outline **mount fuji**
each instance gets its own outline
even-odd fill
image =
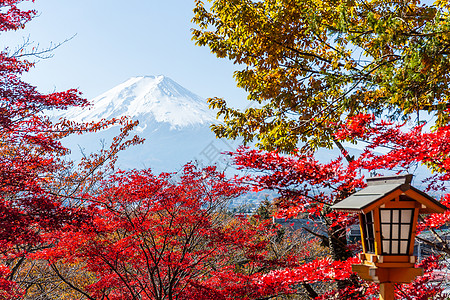
[[[154,174],[179,171],[183,165],[190,161],[195,161],[201,166],[216,165],[222,170],[228,168],[229,164],[225,155],[221,155],[222,152],[235,150],[240,142],[221,139],[216,139],[209,126],[217,121],[213,112],[209,110],[205,100],[165,76],[143,76],[131,78],[91,100],[91,106],[83,109],[77,108],[55,114],[54,117],[65,117],[71,120],[86,122],[128,116],[134,120],[138,120],[139,124],[131,134],[145,138],[145,142],[140,145],[133,146],[120,153],[116,166],[121,169],[144,168],[151,168]],[[113,127],[103,131],[79,136],[75,135],[64,139],[62,143],[72,151],[70,158],[76,161],[80,159],[83,155],[98,151],[104,145],[108,145],[119,132],[119,127]],[[255,208],[266,195],[262,193],[258,195],[250,194],[234,201],[229,207],[244,206]],[[320,149],[317,154],[319,161],[326,162],[340,155],[340,151],[336,149]],[[420,188],[422,179],[429,173],[425,170],[415,170],[415,186]],[[351,145],[347,145],[350,154],[358,156],[362,150]],[[230,172],[235,173],[231,168]]]
[[[178,84],[170,78],[162,76],[151,76],[133,77],[91,100],[91,106],[83,109],[75,108],[58,114],[58,117],[64,117],[76,121],[97,121],[103,119],[117,118],[127,116],[134,120],[138,120],[139,124],[132,134],[136,134],[145,139],[144,144],[134,146],[120,153],[117,165],[121,169],[140,168],[151,168],[155,173],[176,171],[189,161],[196,161],[200,164],[207,165],[223,163],[220,153],[234,149],[232,142],[216,139],[209,126],[217,121],[213,112],[209,110],[205,100]],[[72,151],[71,158],[77,160],[84,153],[88,154],[101,148],[103,144],[107,144],[119,132],[117,126],[103,131],[85,135],[66,138],[62,143]]]
[[[159,76],[151,76],[133,77],[95,98],[91,100],[92,106],[88,109],[74,109],[65,114],[67,118],[78,121],[97,121],[103,118],[106,119],[128,116],[145,124],[149,122],[158,123],[163,123],[170,125],[170,129],[179,129],[191,126],[209,125],[216,120],[203,99],[188,90],[167,77],[161,75]]]

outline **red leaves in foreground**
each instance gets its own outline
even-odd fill
[[[203,275],[205,271],[212,268],[220,270],[232,257],[232,251],[238,249],[246,249],[251,252],[265,245],[254,241],[259,235],[256,227],[252,228],[247,222],[232,223],[221,209],[226,200],[242,193],[245,189],[226,179],[212,167],[198,170],[192,165],[186,165],[178,183],[174,182],[170,174],[152,175],[149,170],[124,172],[120,171],[103,182],[104,188],[95,196],[85,196],[90,206],[92,221],[81,228],[68,226],[62,231],[51,235],[56,245],[38,256],[54,262],[74,263],[85,265],[86,270],[94,274],[97,280],[87,287],[79,287],[94,298],[125,299],[130,296],[142,299],[164,299],[182,295],[189,286],[189,282]]]
[[[0,8],[3,8],[0,12],[0,31],[16,30],[21,28],[35,15],[35,11],[23,11],[17,8],[17,4],[23,2],[23,0],[0,0]]]
[[[417,266],[424,269],[424,276],[418,277],[415,281],[410,284],[401,285],[397,285],[397,289],[396,293],[398,299],[425,300],[428,299],[443,300],[448,299],[448,295],[444,291],[443,285],[449,280],[448,275],[445,271],[441,271],[444,266],[440,261],[440,257],[432,255],[422,260]]]
[[[284,156],[276,152],[265,152],[243,148],[234,153],[230,153],[236,165],[241,169],[255,171],[257,175],[246,177],[247,183],[259,190],[268,189],[277,191],[279,196],[277,204],[281,215],[287,217],[302,215],[327,224],[329,234],[334,230],[342,229],[356,221],[352,215],[329,211],[329,206],[352,193],[356,189],[364,186],[362,174],[373,171],[380,173],[393,170],[397,172],[404,171],[418,163],[423,164],[438,172],[430,181],[429,189],[443,189],[442,183],[450,178],[450,168],[446,168],[450,160],[450,127],[444,127],[434,132],[422,132],[423,128],[419,126],[409,130],[404,128],[403,124],[397,125],[387,122],[375,123],[375,118],[370,115],[359,115],[350,119],[336,134],[337,140],[349,140],[362,139],[368,142],[368,146],[363,150],[361,155],[346,163],[339,158],[320,164],[314,157],[313,153],[299,154]],[[436,274],[428,270],[426,275],[417,279],[413,284],[418,293],[413,293],[405,286],[407,293],[401,296],[410,295],[411,299],[424,299],[431,295],[439,295],[439,287],[434,290]],[[344,289],[322,295],[326,299],[358,290],[360,295],[355,298],[361,299],[377,293],[373,285],[353,287],[348,286]],[[420,229],[441,227],[449,222],[449,211],[443,214],[434,214],[427,216],[419,226]],[[450,208],[449,195],[442,197],[442,203]],[[286,278],[296,278],[292,268]],[[380,147],[387,147],[388,151],[377,152]],[[349,244],[348,249],[355,248]],[[311,274],[316,274],[311,270]]]
[[[34,64],[0,51],[0,259],[11,267],[0,265],[0,298],[17,300],[22,294],[12,276],[22,258],[47,259],[53,272],[62,278],[59,268],[71,265],[81,266],[90,277],[89,283],[63,281],[81,295],[91,299],[254,299],[298,292],[298,286],[353,279],[349,267],[354,260],[317,259],[307,262],[301,260],[307,255],[286,253],[281,256],[270,256],[275,228],[266,222],[255,224],[244,218],[232,218],[222,210],[225,200],[240,195],[250,186],[256,191],[271,189],[279,193],[278,207],[283,216],[295,216],[301,213],[315,219],[324,219],[330,236],[336,233],[345,236],[345,228],[356,220],[352,216],[330,212],[328,207],[364,185],[362,171],[405,168],[415,163],[425,164],[437,172],[430,189],[440,189],[442,181],[450,179],[450,127],[443,127],[432,133],[422,132],[421,126],[405,131],[402,126],[384,122],[376,124],[372,115],[359,115],[350,119],[336,135],[339,140],[365,139],[371,142],[361,156],[346,165],[340,158],[321,164],[310,153],[288,157],[275,152],[267,153],[241,148],[232,156],[238,167],[258,171],[259,175],[245,177],[246,187],[241,181],[231,182],[213,168],[198,169],[187,164],[179,181],[175,182],[169,173],[155,176],[148,170],[116,173],[103,182],[103,186],[95,192],[88,190],[104,175],[95,171],[110,157],[114,163],[117,152],[127,146],[141,142],[137,137],[125,142],[128,131],[136,124],[125,120],[112,120],[80,125],[63,119],[55,125],[42,113],[48,110],[88,105],[76,90],[43,95],[19,77]],[[58,141],[68,134],[99,130],[117,122],[125,126],[109,149],[82,161],[83,172],[62,175],[61,170],[69,170],[59,158],[68,151]],[[427,274],[399,290],[399,294],[414,299],[425,299],[442,291],[434,281],[440,268],[433,257],[423,261]],[[20,29],[35,15],[34,11],[22,11],[15,6],[23,0],[0,1],[0,31]],[[373,286],[358,285],[319,295],[322,299],[355,294],[369,296],[375,293]],[[449,213],[442,215],[430,215],[421,225],[436,228],[449,221]],[[81,201],[79,208],[63,202],[70,197]],[[375,154],[376,147],[390,147],[387,154]],[[443,197],[443,203],[449,206],[449,195]],[[71,193],[60,194],[65,189]]]
[[[76,90],[69,90],[65,92],[42,95],[32,86],[22,81],[19,76],[28,70],[31,64],[1,51],[0,56],[0,204],[0,252],[5,252],[12,246],[40,242],[39,231],[57,227],[71,220],[74,216],[69,208],[61,206],[60,200],[49,193],[45,188],[48,184],[49,175],[56,172],[62,166],[57,161],[57,157],[63,153],[64,149],[59,142],[53,135],[54,125],[43,115],[43,111],[58,108],[66,108],[70,106],[82,106],[87,104],[86,100],[81,98]],[[34,16],[34,11],[20,11],[15,5],[23,1],[0,1],[0,31],[19,29]]]
[[[53,267],[63,264],[84,265],[86,271],[93,274],[94,282],[88,286],[78,286],[79,290],[93,298],[126,299],[133,297],[144,299],[256,299],[276,295],[298,293],[298,285],[349,279],[351,275],[351,264],[355,259],[339,262],[329,258],[313,260],[307,263],[300,263],[301,257],[297,255],[285,255],[272,260],[269,255],[270,239],[277,232],[270,222],[251,223],[248,219],[231,217],[221,208],[225,201],[246,191],[240,181],[230,181],[211,167],[199,170],[189,163],[184,169],[178,182],[174,182],[169,173],[153,176],[149,170],[124,172],[120,171],[102,183],[103,187],[96,196],[84,195],[90,205],[92,221],[81,227],[71,225],[47,237],[56,245],[40,253],[35,258],[48,259]]]
[[[45,114],[46,111],[57,109],[66,109],[72,106],[87,106],[87,101],[81,97],[79,92],[73,89],[49,94],[42,94],[34,87],[22,80],[20,76],[34,64],[20,58],[23,53],[11,56],[6,49],[0,52],[0,256],[1,262],[9,265],[10,273],[6,272],[7,268],[0,264],[0,291],[16,299],[14,291],[17,286],[12,280],[28,252],[33,252],[49,244],[44,237],[47,232],[60,229],[69,224],[75,225],[85,220],[83,208],[72,206],[65,202],[70,194],[76,194],[88,180],[95,180],[98,168],[109,157],[114,157],[118,150],[129,144],[138,143],[138,138],[125,143],[124,137],[134,124],[126,120],[111,120],[88,124],[76,124],[63,120],[54,125]],[[84,171],[71,173],[71,164],[60,158],[69,151],[61,145],[59,139],[70,134],[94,131],[114,124],[120,124],[125,127],[114,149],[90,165],[85,160]],[[35,11],[22,11],[16,6],[24,0],[0,1],[0,31],[20,29],[35,15]]]
[[[241,147],[234,153],[229,153],[239,169],[251,170],[253,175],[246,178],[246,182],[258,190],[268,189],[278,191],[280,198],[278,203],[280,216],[289,217],[295,217],[301,213],[307,213],[314,217],[320,216],[326,206],[332,205],[336,199],[340,199],[355,189],[364,187],[365,183],[355,170],[349,168],[338,158],[327,163],[321,163],[315,159],[313,153],[284,156],[276,152],[265,152]]]

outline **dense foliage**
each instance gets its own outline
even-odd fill
[[[89,186],[95,181],[97,172],[107,159],[113,160],[118,151],[130,144],[139,142],[138,138],[125,141],[128,132],[135,124],[125,119],[104,121],[96,123],[78,124],[65,120],[54,123],[43,113],[47,110],[64,109],[73,106],[86,106],[87,102],[76,89],[48,94],[42,94],[34,87],[22,81],[20,76],[35,64],[20,58],[28,56],[24,53],[12,55],[5,49],[0,54],[0,259],[4,263],[0,265],[0,294],[3,299],[16,299],[21,293],[16,284],[15,279],[26,257],[30,253],[49,246],[43,235],[68,224],[79,224],[86,219],[82,208],[71,204],[70,195]],[[60,158],[69,151],[58,141],[63,137],[73,133],[92,132],[113,124],[123,124],[122,133],[114,142],[111,149],[105,149],[101,155],[86,157],[77,172],[71,172],[71,165]],[[36,11],[22,11],[17,6],[22,0],[0,1],[0,31],[19,30],[35,15]]]
[[[230,59],[242,69],[234,73],[238,86],[246,90],[252,105],[244,111],[228,107],[224,99],[210,98],[210,106],[219,110],[218,115],[225,119],[225,124],[213,126],[217,136],[229,138],[242,137],[248,142],[254,140],[264,149],[290,152],[296,148],[299,141],[307,142],[314,148],[331,145],[333,133],[344,118],[362,112],[371,112],[377,115],[388,112],[391,117],[410,117],[422,110],[433,112],[437,118],[437,126],[448,122],[449,68],[450,17],[448,1],[423,1],[417,0],[395,1],[299,0],[262,1],[240,0],[209,0],[207,5],[197,0],[193,22],[199,26],[193,30],[193,38],[198,46],[208,46],[217,57]]]
[[[206,4],[198,0],[194,9],[193,40],[200,46],[207,46],[217,57],[232,60],[239,69],[234,74],[238,86],[246,90],[251,104],[244,110],[229,107],[224,99],[209,98],[210,107],[217,110],[224,123],[214,125],[213,129],[218,137],[243,138],[245,143],[256,142],[257,147],[273,152],[265,152],[243,148],[236,153],[231,153],[235,163],[242,169],[258,172],[248,180],[256,190],[271,189],[280,193],[276,203],[280,213],[286,217],[300,215],[323,221],[328,226],[327,234],[320,236],[329,247],[334,261],[345,261],[354,255],[354,245],[347,245],[346,230],[355,221],[354,217],[330,211],[330,206],[340,201],[364,185],[364,175],[409,172],[414,171],[418,165],[424,165],[436,173],[425,181],[428,190],[443,195],[448,177],[448,117],[449,15],[449,1],[327,1],[291,1],[209,0]],[[308,289],[310,298],[323,297],[370,298],[374,293],[355,278],[349,277],[337,279],[337,290],[328,294],[318,295],[314,288]],[[449,244],[436,229],[449,224],[448,212],[442,215],[433,215],[421,221],[420,228],[431,232],[434,241],[419,238],[448,260]],[[417,282],[433,278],[433,271],[415,283],[414,288],[397,287],[398,298],[425,299],[432,295],[439,300],[441,290],[437,283]],[[328,163],[319,163],[315,157],[315,149],[334,146],[339,149],[342,157],[331,158]],[[348,152],[344,142],[362,142],[366,146],[361,155]],[[448,196],[443,196],[442,203],[448,206]],[[425,117],[432,120],[429,125],[424,123]],[[431,127],[433,132],[425,131]]]
[[[270,293],[263,286],[255,282],[266,273],[278,267],[295,266],[301,257],[292,251],[275,253],[269,248],[274,229],[268,222],[250,222],[244,218],[235,218],[226,214],[225,205],[227,200],[247,190],[235,182],[230,181],[211,167],[199,169],[189,164],[184,167],[178,183],[171,180],[171,174],[152,175],[149,170],[120,172],[112,176],[102,183],[102,187],[96,196],[86,195],[86,202],[89,206],[91,221],[83,225],[69,226],[48,236],[56,246],[38,254],[36,258],[48,260],[54,270],[63,281],[88,299],[220,299],[253,298]],[[92,275],[90,281],[80,282],[74,275],[65,275],[58,269],[68,265],[83,265],[85,272]]]
[[[442,191],[450,173],[450,129],[447,125],[448,3],[441,0],[432,5],[414,1],[397,2],[216,0],[207,10],[201,1],[196,1],[194,20],[201,28],[193,31],[197,44],[208,45],[217,55],[247,66],[236,74],[237,83],[249,92],[249,98],[262,105],[242,113],[227,107],[221,99],[210,100],[225,118],[225,124],[214,128],[219,135],[231,138],[241,135],[248,141],[257,138],[265,149],[276,149],[271,152],[241,148],[230,156],[237,167],[250,172],[246,176],[229,179],[213,167],[198,168],[188,163],[180,174],[154,174],[149,170],[120,171],[112,168],[119,151],[142,140],[126,138],[136,123],[125,119],[79,124],[66,120],[52,121],[44,114],[48,110],[89,105],[75,89],[46,95],[21,80],[21,75],[34,65],[22,54],[0,53],[0,299],[353,299],[377,298],[377,286],[363,281],[350,271],[360,244],[349,244],[346,238],[348,227],[356,222],[355,216],[330,210],[330,206],[365,186],[364,173],[402,172],[417,164],[424,164],[436,172],[427,182],[430,191]],[[450,248],[438,229],[450,221],[449,211],[441,215],[431,215],[422,219],[419,228],[430,232],[435,240],[420,239],[441,256],[429,256],[420,263],[426,273],[410,284],[396,286],[398,299],[445,299],[446,282],[441,278],[442,261],[449,258]],[[83,159],[79,165],[63,159],[67,151],[59,140],[68,135],[94,131],[121,123],[122,130],[109,147]],[[226,209],[226,201],[250,190],[260,191],[266,189],[275,190],[279,197],[272,203],[266,202],[251,216],[230,214]],[[35,11],[22,11],[16,6],[24,0],[0,1],[0,31],[20,29],[35,16]],[[389,121],[378,121],[377,114],[386,113],[407,117],[423,109],[436,112],[436,131],[427,133],[422,125],[412,128]],[[309,141],[311,148],[336,143],[344,156],[322,163],[315,158],[315,153],[294,151],[299,140]],[[276,226],[270,217],[276,214],[282,217],[302,216],[315,224],[322,223],[325,231],[315,230],[312,225],[295,232]],[[365,140],[368,144],[359,157],[353,157],[343,149],[343,141]],[[446,195],[441,200],[448,208],[450,196]],[[388,151],[376,152],[379,147],[387,147]],[[359,113],[371,110],[376,115]]]
[[[346,265],[357,262],[351,258],[361,250],[359,244],[347,244],[347,235],[349,226],[357,222],[355,214],[339,213],[330,210],[330,206],[346,197],[355,190],[365,187],[364,174],[375,171],[379,173],[394,172],[406,172],[417,167],[417,163],[439,165],[439,172],[425,180],[428,192],[443,194],[449,173],[447,167],[449,127],[441,127],[436,133],[422,132],[422,125],[407,131],[405,125],[388,122],[375,123],[373,115],[358,115],[350,119],[334,136],[339,141],[358,137],[370,142],[361,154],[347,163],[341,156],[327,163],[321,163],[310,153],[304,154],[298,153],[288,156],[275,152],[267,152],[242,147],[235,153],[230,153],[236,165],[243,170],[252,171],[245,181],[257,190],[276,190],[279,195],[275,202],[279,217],[306,217],[315,223],[326,224],[327,232],[319,234],[308,231],[323,241],[330,248],[330,256],[334,262],[342,262]],[[444,231],[436,230],[447,227],[450,222],[450,209],[443,214],[432,214],[423,218],[420,222],[418,231],[428,231],[428,238],[419,237],[420,241],[428,245],[438,256],[430,257],[421,263],[427,273],[409,285],[397,286],[398,299],[446,299],[445,289],[448,285],[447,271],[438,271],[445,266],[450,254],[450,247]],[[312,286],[308,293],[311,298],[330,299],[343,296],[347,299],[367,299],[377,294],[376,287],[357,280],[349,273],[338,273],[336,266],[330,265],[323,268],[325,274],[332,273],[336,275],[333,279],[338,284],[336,290],[323,294],[316,292]],[[303,283],[314,283],[317,278],[314,272],[309,272],[310,276],[302,275],[304,281],[296,279]],[[449,198],[447,193],[440,199],[442,204],[450,208]],[[387,152],[377,152],[380,146],[390,148]],[[291,274],[290,280],[294,280],[295,276]],[[319,281],[327,279],[320,277]],[[295,268],[289,271],[294,272]]]

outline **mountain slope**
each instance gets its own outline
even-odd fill
[[[140,119],[145,123],[149,121],[154,121],[158,123],[167,123],[171,125],[171,128],[180,128],[192,125],[199,125],[210,124],[216,120],[203,99],[178,84],[169,78],[161,75],[162,76],[151,76],[133,77],[95,98],[91,100],[92,107],[83,110],[77,109],[69,112],[65,116],[71,119],[81,121],[95,121],[105,118],[107,119],[115,117],[128,116],[134,119]]]
[[[240,142],[216,139],[209,127],[212,123],[217,122],[214,117],[214,113],[209,110],[205,101],[200,97],[192,93],[169,78],[162,76],[147,76],[132,78],[91,100],[92,106],[87,109],[75,109],[58,114],[70,119],[80,121],[96,121],[102,119],[116,118],[127,115],[135,120],[139,120],[140,124],[133,133],[146,139],[145,144],[134,146],[120,153],[117,165],[120,169],[143,168],[151,168],[155,174],[162,172],[174,172],[180,170],[183,165],[189,161],[196,161],[203,166],[216,164],[221,169],[227,168],[227,159],[221,152],[234,150]],[[72,136],[62,141],[72,152],[71,158],[77,160],[82,156],[80,149],[86,154],[99,150],[103,144],[108,145],[119,132],[119,127],[114,127],[104,131],[80,136]],[[254,208],[258,206],[259,201],[264,198],[264,193],[258,195],[250,194],[234,201],[231,207],[238,206],[244,204]],[[338,149],[320,149],[316,155],[320,162],[328,162],[341,154]],[[346,145],[350,155],[359,156],[363,150],[352,145]],[[425,177],[421,174],[430,174],[421,170],[414,172],[422,175],[415,178],[415,186],[421,187],[420,181]]]
[[[126,116],[139,121],[139,125],[134,133],[146,139],[145,143],[131,148],[121,153],[118,162],[118,168],[151,168],[156,172],[168,171],[169,172],[178,170],[188,161],[197,160],[204,164],[214,164],[220,160],[219,153],[223,151],[232,150],[229,142],[217,140],[209,127],[212,123],[216,122],[213,112],[209,110],[205,101],[201,98],[167,77],[163,76],[145,76],[131,78],[97,97],[91,100],[92,106],[86,109],[75,109],[59,114],[74,121],[95,121]],[[105,131],[66,139],[63,143],[72,150],[72,158],[77,159],[81,157],[80,147],[87,154],[99,149],[102,144],[107,144],[118,132],[118,128],[112,128]]]

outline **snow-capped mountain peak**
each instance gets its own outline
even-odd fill
[[[95,121],[105,118],[115,118],[126,116],[139,120],[142,125],[152,121],[169,124],[172,129],[195,125],[205,125],[215,122],[214,114],[209,110],[205,101],[201,98],[178,84],[170,78],[161,75],[159,76],[147,76],[133,77],[100,95],[91,100],[92,106],[84,110],[76,109],[67,112],[63,115],[70,119],[80,121]]]

